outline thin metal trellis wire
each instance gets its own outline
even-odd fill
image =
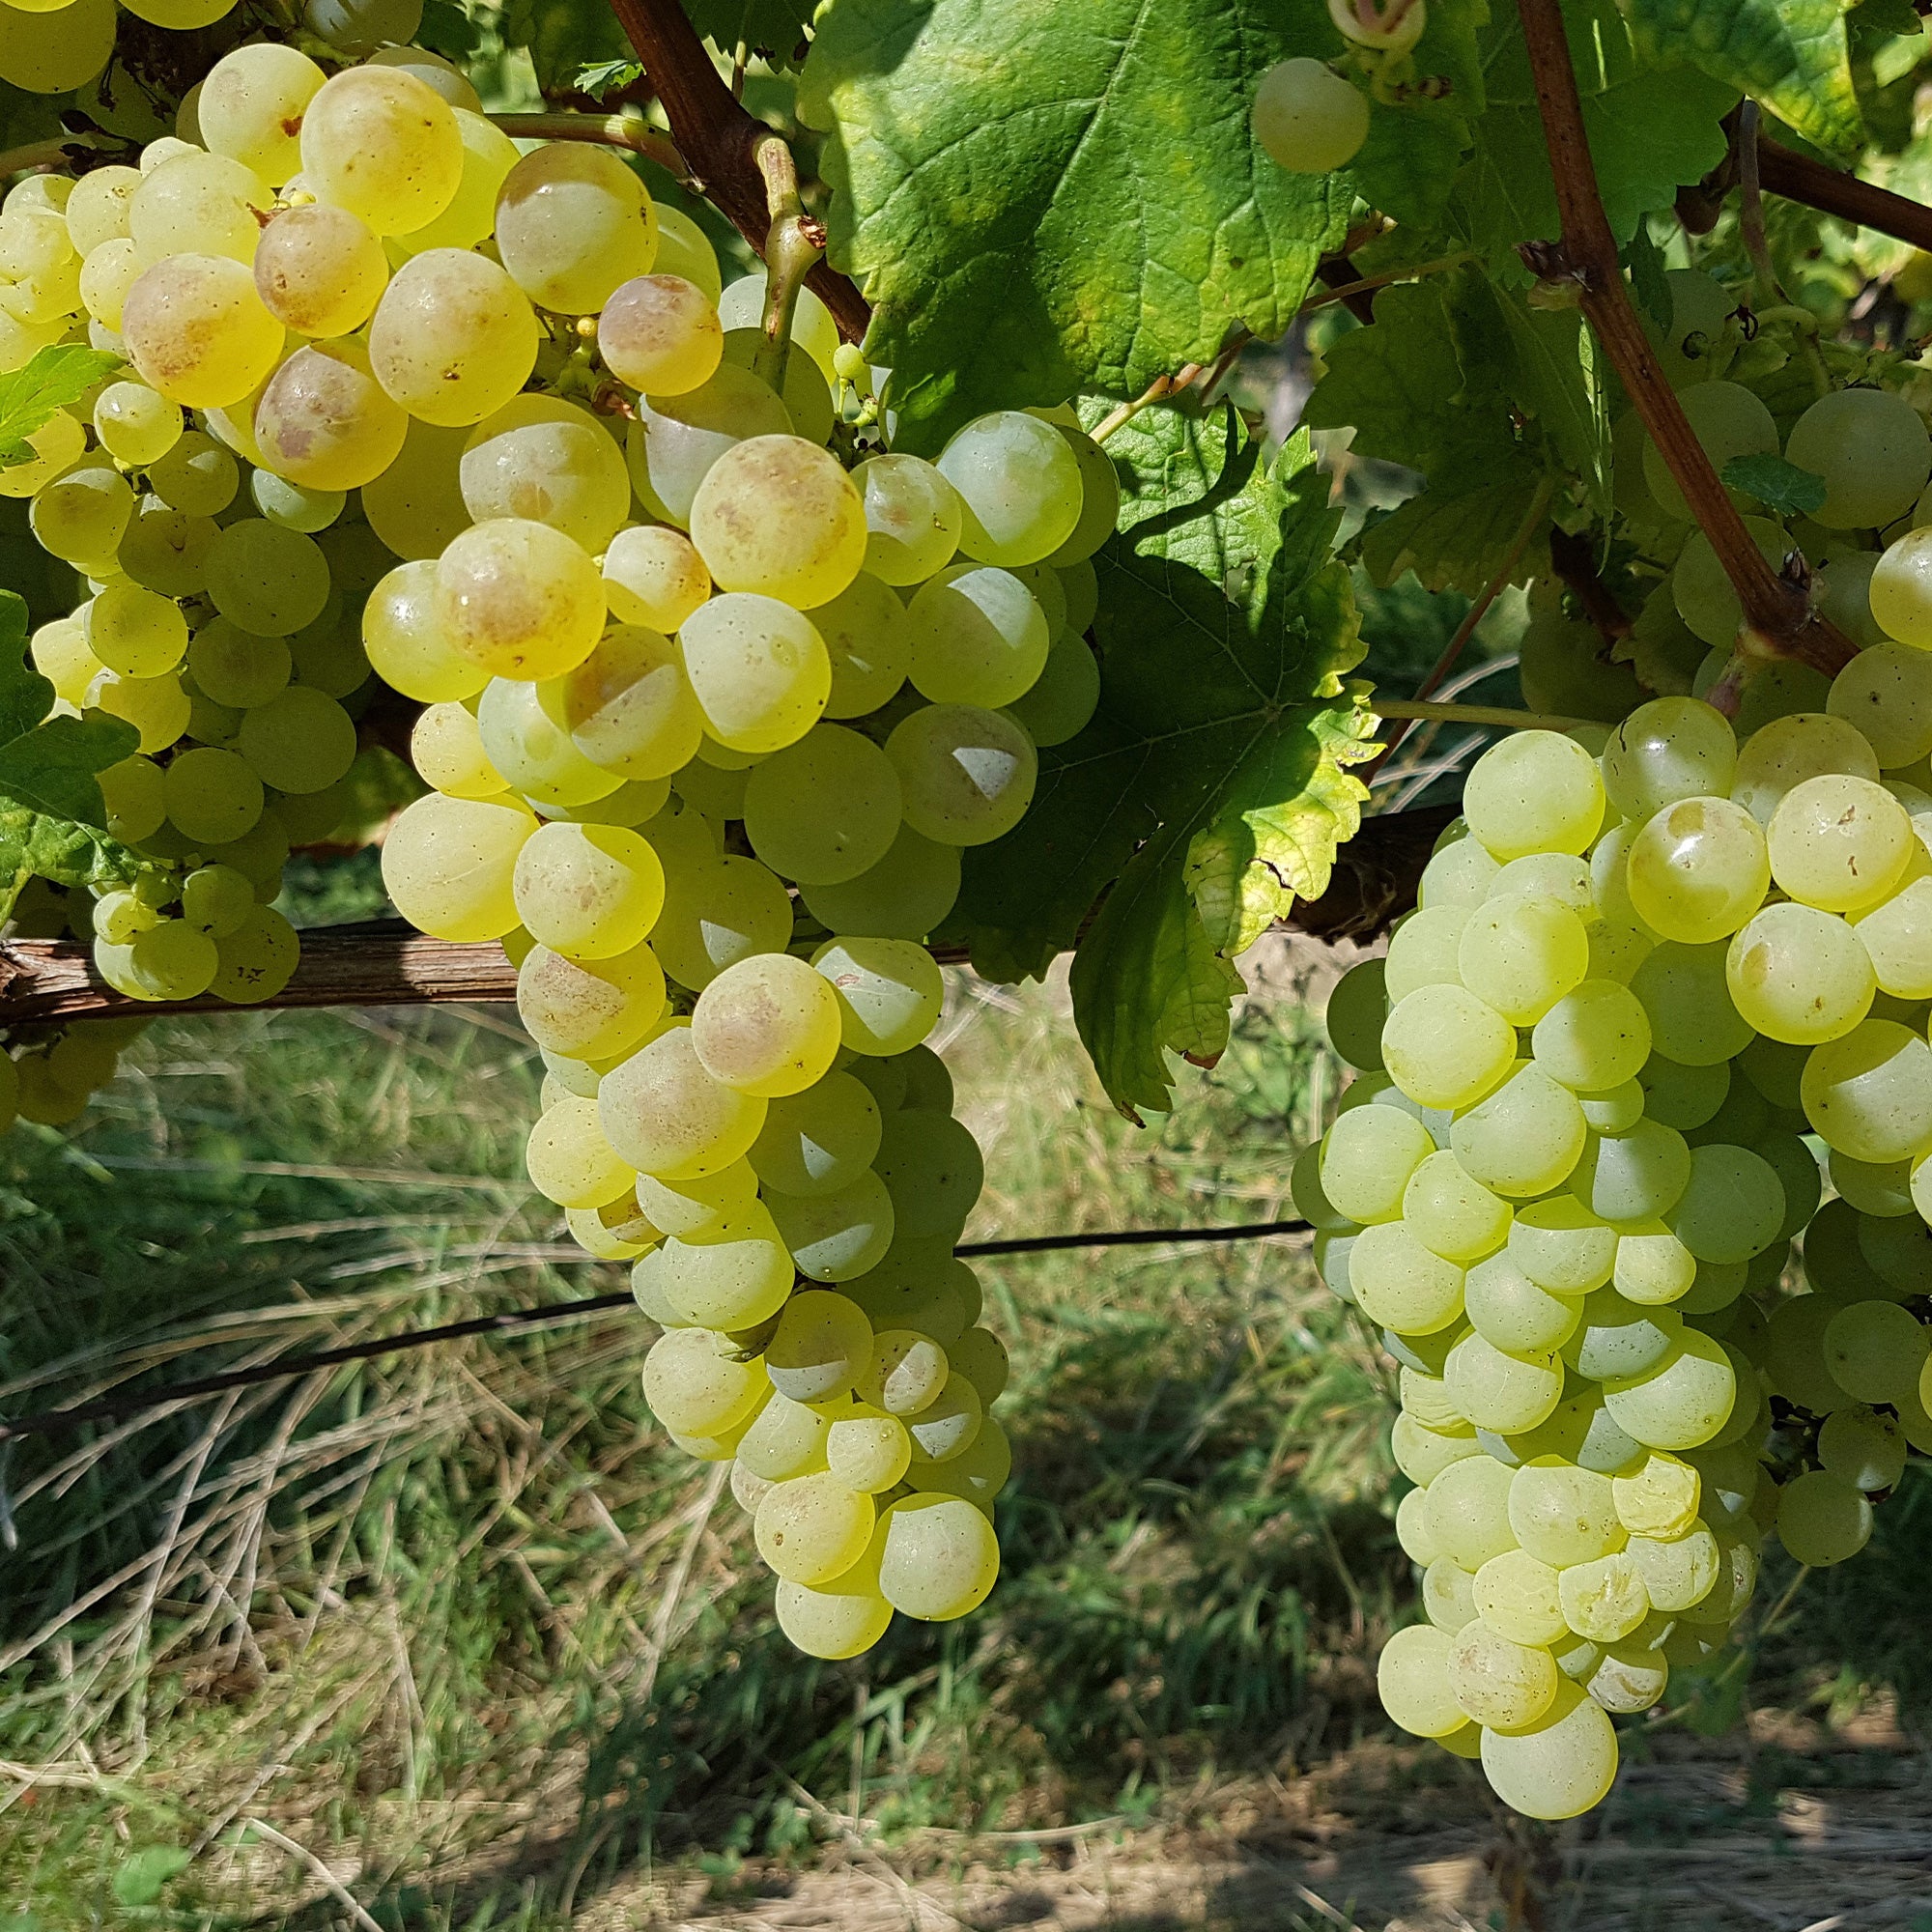
[[[179,1382],[133,1395],[104,1398],[0,1422],[0,1448],[29,1436],[56,1436],[92,1422],[156,1413],[185,1402],[264,1382],[297,1379],[324,1369],[439,1343],[488,1334],[516,1334],[636,1305],[627,1291],[497,1314],[308,1353]],[[1189,1229],[1140,1229],[1025,1237],[959,1244],[954,1252],[962,1258],[990,1258],[1086,1248],[1226,1242],[1313,1232],[1306,1219],[1281,1220]]]

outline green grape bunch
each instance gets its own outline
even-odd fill
[[[1593,755],[1576,737],[1525,729],[1484,753],[1387,953],[1345,978],[1329,1009],[1335,1048],[1360,1071],[1333,1126],[1293,1177],[1327,1282],[1379,1327],[1402,1371],[1393,1455],[1412,1484],[1396,1519],[1403,1548],[1422,1570],[1426,1621],[1396,1634],[1378,1666],[1382,1703],[1401,1727],[1479,1761],[1499,1797],[1533,1817],[1572,1817],[1605,1797],[1619,1758],[1612,1717],[1650,1709],[1677,1668],[1710,1658],[1750,1602],[1766,1536],[1813,1567],[1855,1556],[1910,1447],[1932,1448],[1932,1347],[1914,1302],[1932,1256],[1932,798],[1903,776],[1932,749],[1932,656],[1901,644],[1861,652],[1829,690],[1827,708],[1776,717],[1745,735],[1701,698],[1666,696],[1636,707]],[[1860,508],[1894,504],[1924,469],[1917,456]],[[1774,1398],[1814,1432],[1803,1456],[1774,1420]]]

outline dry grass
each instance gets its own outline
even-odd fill
[[[1932,1689],[1919,1654],[1919,1491],[1889,1506],[1877,1560],[1804,1595],[1759,1673],[1785,1712],[1715,1746],[1693,1732],[1702,1705],[1634,1740],[1634,1768],[1605,1820],[1553,1836],[1503,1833],[1466,1767],[1388,1742],[1373,1706],[1371,1657],[1411,1587],[1389,1530],[1381,1366],[1292,1241],[1009,1259],[984,1265],[989,1316],[1013,1350],[1017,1481],[1001,1513],[1007,1577],[987,1611],[958,1627],[895,1631],[871,1658],[838,1667],[799,1661],[774,1635],[745,1526],[727,1493],[655,1438],[636,1384],[647,1327],[624,1318],[397,1357],[15,1453],[4,1476],[21,1546],[0,1565],[0,1932],[106,1925],[430,1932],[724,1926],[1428,1927],[1500,1926],[1525,1896],[1548,1925],[1810,1927],[1912,1923],[1927,1853],[1914,1721]],[[536,1083],[529,1053],[493,1014],[254,1015],[159,1028],[78,1139],[23,1132],[0,1151],[0,1406],[19,1409],[236,1362],[612,1286],[611,1271],[554,1261],[556,1227],[510,1178]],[[1310,1021],[1336,962],[1285,949],[1269,956],[1233,1051],[1142,1135],[1106,1110],[1070,1037],[1062,990],[956,984],[942,1033],[965,1115],[988,1152],[988,1182],[972,1236],[1261,1218],[1282,1211],[1289,1160],[1332,1107],[1337,1081]]]

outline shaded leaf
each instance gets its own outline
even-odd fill
[[[1812,514],[1823,505],[1829,490],[1824,478],[1771,453],[1758,453],[1731,458],[1724,466],[1721,478],[1726,485],[1748,494],[1779,514]]]
[[[1610,433],[1605,388],[1596,339],[1578,310],[1532,309],[1520,293],[1469,271],[1457,276],[1449,291],[1459,358],[1465,375],[1487,364],[1492,384],[1514,408],[1535,422],[1548,438],[1553,459],[1584,483],[1589,500],[1601,515],[1610,510]]]
[[[1689,62],[1719,82],[1756,98],[1815,145],[1842,156],[1857,149],[1865,133],[1851,71],[1842,0],[1628,0],[1626,12],[1636,45],[1654,62]]]
[[[60,344],[39,350],[22,367],[0,377],[0,468],[12,468],[36,459],[27,439],[43,427],[57,412],[80,400],[87,392],[124,365],[123,356],[75,344]]]
[[[582,4],[582,0],[509,0],[497,17],[506,46],[526,48],[540,87],[547,94],[572,89],[584,70],[629,64],[636,56],[613,13],[606,7]]]
[[[483,37],[477,25],[464,9],[449,0],[426,0],[421,22],[414,37],[415,43],[460,64],[465,64],[479,52],[483,44]]]
[[[1378,582],[1387,585],[1410,570],[1430,591],[1456,589],[1471,596],[1480,594],[1501,566],[1536,497],[1543,478],[1529,464],[1512,461],[1492,484],[1451,496],[1426,490],[1398,508],[1362,536],[1362,557]]]
[[[1472,125],[1484,110],[1485,87],[1478,33],[1491,17],[1488,0],[1430,0],[1425,32],[1411,54],[1419,85],[1401,99],[1388,103],[1373,98],[1369,136],[1350,167],[1362,196],[1399,222],[1432,226],[1439,221],[1453,186],[1456,171],[1473,143]],[[1320,38],[1304,43],[1303,50],[1325,44]]]
[[[1102,696],[1094,721],[1069,744],[1042,753],[1039,789],[1028,819],[1008,838],[970,854],[956,921],[980,970],[1009,979],[1038,973],[1076,938],[1082,920],[1103,890],[1106,901],[1076,951],[1071,976],[1076,1021],[1110,1096],[1129,1115],[1169,1104],[1168,1050],[1210,1062],[1227,1042],[1230,1002],[1241,983],[1233,957],[1294,903],[1324,891],[1337,843],[1353,834],[1366,791],[1345,767],[1369,755],[1372,720],[1342,677],[1362,655],[1349,573],[1332,553],[1338,522],[1303,434],[1269,470],[1230,409],[1205,420],[1159,407],[1143,412],[1107,446],[1126,470],[1122,527],[1097,557]]]
[[[699,31],[729,58],[742,39],[749,50],[763,54],[773,66],[797,66],[817,0],[684,0],[685,11]]]
[[[54,716],[0,746],[0,799],[56,819],[102,829],[107,821],[96,774],[136,753],[140,736],[133,725],[99,711],[83,718]]]
[[[56,695],[52,684],[27,662],[29,616],[26,603],[15,591],[0,588],[0,747],[40,724],[52,708]]]
[[[1632,294],[1639,307],[1662,330],[1669,331],[1674,316],[1674,300],[1668,281],[1664,255],[1652,236],[1648,221],[1639,220],[1628,243],[1620,251],[1619,260],[1629,272]]]
[[[1700,179],[1723,159],[1728,146],[1719,122],[1737,100],[1737,90],[1687,65],[1660,68],[1639,62],[1628,30],[1610,0],[1566,0],[1564,12],[1587,133],[1606,215],[1619,245],[1631,240],[1643,213],[1671,209],[1678,187]],[[1560,225],[1542,125],[1520,28],[1512,9],[1501,10],[1484,36],[1489,106],[1476,129],[1476,153],[1459,176],[1450,218],[1499,276],[1520,284],[1530,279],[1515,251],[1519,242],[1557,237]]]
[[[1410,568],[1428,588],[1478,592],[1499,565],[1548,471],[1543,453],[1526,440],[1514,415],[1515,362],[1507,330],[1493,322],[1486,336],[1475,319],[1495,297],[1472,270],[1457,279],[1452,315],[1452,286],[1439,279],[1389,288],[1377,297],[1375,324],[1341,336],[1329,349],[1327,370],[1304,408],[1303,421],[1314,428],[1353,428],[1352,450],[1422,472],[1422,491],[1364,533],[1361,553],[1378,582],[1387,583]]]
[[[1724,1650],[1702,1664],[1672,1672],[1670,1687],[1672,1717],[1681,1715],[1684,1722],[1695,1734],[1709,1738],[1721,1737],[1735,1730],[1744,1716],[1753,1659],[1749,1650]]]
[[[1279,57],[1306,50],[1316,10],[1257,0],[837,0],[824,14],[801,81],[800,116],[828,134],[820,168],[835,190],[829,213],[832,260],[858,279],[875,311],[868,351],[892,369],[898,447],[930,452],[961,422],[989,409],[1057,401],[1081,389],[1129,395],[1187,362],[1211,359],[1237,324],[1269,338],[1287,329],[1323,250],[1340,242],[1352,193],[1349,177],[1292,175],[1271,162],[1253,140],[1248,108],[1261,76]]]

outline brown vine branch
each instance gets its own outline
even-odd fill
[[[1759,186],[1762,190],[1932,252],[1932,208],[1808,157],[1760,135],[1756,143]],[[1739,144],[1739,111],[1725,122],[1731,145],[1724,160],[1699,183],[1681,188],[1675,201],[1678,217],[1689,233],[1707,234],[1716,224],[1730,190],[1739,185],[1742,170]]]
[[[300,960],[289,984],[261,1008],[365,1007],[507,1001],[515,998],[516,974],[499,944],[458,944],[428,938],[396,919],[304,931]],[[1297,904],[1289,922],[1293,928],[1324,938],[1372,939],[1413,903],[1418,879],[1440,833],[1458,810],[1452,806],[1368,818],[1357,837],[1339,849],[1329,889],[1321,899]],[[211,995],[177,1003],[137,1003],[105,987],[93,971],[90,947],[72,940],[15,939],[0,941],[0,1029],[110,1016],[242,1011]],[[932,955],[946,965],[966,963],[964,947],[935,946]]]
[[[1518,0],[1559,208],[1561,241],[1523,244],[1523,258],[1547,282],[1574,287],[1579,303],[1741,601],[1746,634],[1764,654],[1796,657],[1832,676],[1855,656],[1855,648],[1833,624],[1811,610],[1804,588],[1779,575],[1761,554],[1660,368],[1626,291],[1617,247],[1600,197],[1559,0]]]
[[[726,215],[762,258],[772,223],[765,179],[758,162],[759,146],[771,137],[771,129],[742,105],[715,66],[677,0],[611,0],[611,9],[654,85],[694,185]],[[870,309],[851,280],[821,261],[808,276],[808,284],[822,298],[846,340],[861,342],[870,321]]]
[[[283,992],[264,1006],[324,1007],[503,1000],[514,997],[515,974],[498,944],[465,945],[429,938],[393,919],[305,931],[297,973]],[[17,1026],[115,1014],[235,1011],[237,1007],[209,995],[184,1002],[153,1004],[130,1000],[106,988],[94,973],[90,946],[71,940],[12,939],[0,942],[0,1025]]]
[[[1775,142],[1758,139],[1759,181],[1763,190],[1887,235],[1919,248],[1932,252],[1932,209],[1814,160]]]
[[[588,142],[623,148],[648,158],[683,182],[691,182],[691,171],[674,141],[635,115],[554,112],[541,113],[494,114],[488,117],[501,131],[514,138]]]
[[[1548,538],[1551,568],[1576,600],[1585,618],[1595,627],[1606,644],[1614,644],[1630,635],[1634,623],[1605,582],[1597,567],[1596,550],[1587,532],[1572,533],[1553,526]]]

